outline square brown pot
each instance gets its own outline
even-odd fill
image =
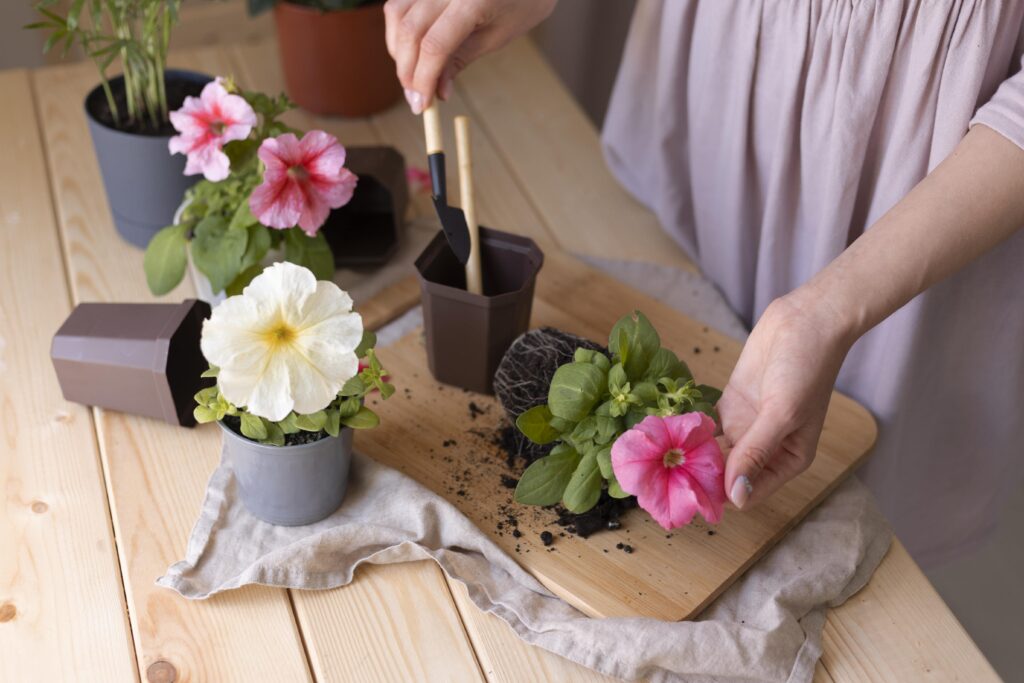
[[[209,304],[190,298],[178,304],[94,303],[79,304],[56,333],[51,346],[51,357],[65,400],[159,419],[184,426],[193,426],[194,393],[213,382],[199,377],[208,366],[200,350],[200,339],[203,320],[211,314]]]
[[[331,211],[322,229],[333,253],[336,267],[369,267],[382,265],[391,259],[397,251],[405,223],[405,215],[409,197],[404,158],[395,148],[385,146],[347,147],[345,166],[359,177],[351,202]]]
[[[530,238],[480,227],[481,263],[484,295],[466,292],[465,271],[447,244],[444,234],[439,232],[415,262],[421,283],[424,324],[429,368],[437,381],[480,393],[491,394],[494,374],[506,350],[516,338],[528,329],[537,274],[543,263],[543,253]]]

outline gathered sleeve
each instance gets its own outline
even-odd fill
[[[982,124],[994,130],[1024,149],[1024,57],[1022,57],[1019,70],[1002,83],[990,100],[979,108],[970,122],[969,127]]]

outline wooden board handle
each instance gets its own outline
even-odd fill
[[[472,162],[469,120],[467,116],[457,116],[454,120],[455,124],[460,186],[460,198],[470,237],[470,255],[465,267],[466,271],[467,291],[474,294],[483,294],[479,242],[479,229],[475,207],[472,171]]]
[[[431,104],[423,113],[423,117],[427,154],[430,155],[443,152],[443,139],[437,98],[434,98]]]

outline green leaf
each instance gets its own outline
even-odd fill
[[[346,426],[353,429],[369,429],[374,428],[379,425],[380,420],[376,413],[363,405],[354,415],[340,418],[340,422]]]
[[[647,417],[647,413],[643,408],[636,406],[631,406],[624,418],[624,426],[626,430],[632,429],[637,424]]]
[[[350,397],[339,402],[338,407],[339,412],[342,422],[346,418],[356,415],[362,407],[362,402],[361,397]]]
[[[579,422],[574,429],[570,437],[577,444],[593,440],[597,433],[598,429],[596,418],[593,416],[588,416]]]
[[[712,386],[700,384],[696,388],[700,393],[702,402],[709,404],[712,406],[716,405],[722,394],[721,390]]]
[[[614,475],[613,473],[608,482],[608,492],[611,497],[619,499],[626,498],[631,495],[623,490]]]
[[[221,216],[211,215],[200,221],[195,228],[192,241],[192,258],[197,268],[210,279],[212,291],[217,292],[223,291],[237,276],[241,270],[241,261],[247,247],[248,233],[244,231],[228,231],[226,222]]]
[[[198,423],[203,424],[216,421],[217,419],[217,412],[205,405],[197,405],[194,409],[193,413],[195,418]]]
[[[611,458],[611,446],[600,449],[597,453],[597,462],[602,476],[606,479],[610,479],[614,477],[613,468]]]
[[[217,377],[219,373],[219,368],[212,365],[199,376],[202,378],[213,378]]]
[[[144,269],[149,290],[155,295],[164,295],[176,287],[183,279],[187,262],[187,224],[167,226],[157,232],[150,241],[144,255]]]
[[[563,503],[568,510],[578,514],[590,510],[597,502],[600,496],[603,479],[597,460],[597,452],[591,451],[584,456],[571,477],[563,495]]]
[[[377,339],[375,333],[369,330],[364,330],[362,338],[355,351],[356,356],[359,358],[364,358],[369,350],[375,347]]]
[[[258,224],[258,220],[252,213],[250,208],[249,201],[246,199],[239,203],[228,225],[228,230],[243,230]],[[266,242],[269,247],[269,234]],[[266,232],[267,228],[263,227],[262,232]]]
[[[650,322],[640,311],[635,311],[619,320],[613,328],[609,338],[609,347],[613,354],[618,354],[630,380],[638,380],[642,378],[649,364],[661,347],[660,337]],[[628,351],[623,358],[622,352],[623,348]]]
[[[226,296],[234,296],[242,293],[244,289],[248,286],[255,277],[262,273],[263,269],[262,265],[255,265],[241,271],[224,290]]]
[[[247,228],[248,236],[248,241],[241,262],[242,269],[258,267],[262,273],[262,261],[271,247],[271,238],[269,229],[261,225],[257,224],[251,225]]]
[[[708,403],[702,401],[694,404],[693,408],[694,412],[701,412],[711,417],[718,425],[719,421],[719,416],[715,407]]]
[[[625,369],[621,363],[617,363],[610,368],[608,375],[608,387],[611,394],[614,395],[623,391],[623,387],[629,382]]]
[[[659,348],[650,361],[642,379],[654,383],[662,378],[667,377],[685,382],[692,379],[692,374],[686,364],[678,359],[675,353],[665,348]]]
[[[618,435],[622,430],[622,426],[620,420],[616,418],[608,416],[595,416],[596,429],[596,433],[593,440],[599,445],[603,445],[608,443]]]
[[[242,167],[248,164],[255,159],[261,141],[247,137],[246,139],[230,141],[223,146],[223,151],[229,157],[230,168],[232,172],[236,172]],[[243,203],[248,205],[248,201],[246,198]]]
[[[263,443],[278,446],[284,446],[285,443],[284,432],[278,424],[271,422],[266,422],[265,424],[267,431],[267,437],[261,441]]]
[[[581,347],[576,349],[574,353],[573,362],[578,363],[591,363],[596,352],[591,349]]]
[[[324,429],[327,418],[326,413],[322,410],[308,414],[297,414],[294,423],[301,430],[309,432],[318,432]]]
[[[336,409],[327,411],[327,418],[324,429],[330,436],[335,437],[339,435],[341,426],[340,419],[340,412]]]
[[[544,445],[553,442],[559,437],[560,433],[551,426],[552,414],[547,405],[539,405],[528,410],[519,415],[516,421],[517,428],[532,442],[540,445]]]
[[[360,376],[356,375],[346,381],[339,393],[341,396],[346,397],[361,396],[365,393],[367,388]]]
[[[649,406],[656,405],[659,393],[657,387],[653,382],[647,381],[641,381],[634,386],[631,393],[645,405]]]
[[[550,426],[560,434],[563,434],[567,432],[571,432],[575,427],[575,423],[565,419],[553,416],[549,421]]]
[[[606,373],[595,365],[572,363],[559,367],[552,378],[548,396],[548,405],[553,415],[574,422],[578,422],[590,413],[606,390]]]
[[[241,421],[241,431],[243,435],[253,440],[260,441],[268,438],[268,431],[263,419],[257,416],[243,411],[240,415]]]
[[[294,412],[290,412],[284,419],[278,422],[278,424],[284,434],[292,434],[301,431],[299,427],[296,423],[297,416]]]
[[[334,258],[323,234],[318,232],[315,238],[310,238],[298,228],[293,228],[285,231],[285,257],[287,261],[309,268],[318,280],[332,280],[334,273]]]
[[[559,444],[549,455],[535,461],[524,472],[515,490],[514,498],[517,502],[533,505],[553,505],[561,500],[568,484],[581,459],[575,450],[564,444]]]

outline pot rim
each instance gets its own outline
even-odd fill
[[[328,434],[327,437],[309,443],[280,446],[262,444],[240,434],[225,425],[221,419],[216,422],[226,437],[233,438],[243,442],[249,447],[261,452],[266,452],[269,454],[278,455],[283,453],[288,454],[293,454],[313,447],[322,446],[324,442],[328,442],[332,440],[341,439],[346,431],[352,431],[350,427],[342,426],[338,436],[335,437]]]
[[[287,0],[277,0],[274,4],[274,12],[291,12],[296,14],[314,17],[320,17],[326,15],[333,15],[364,13],[382,8],[384,2],[379,0],[359,6],[347,9],[322,10],[311,6],[301,4]],[[278,10],[278,8],[288,8]]]
[[[98,92],[102,92],[102,82],[96,84],[86,95],[82,102],[82,108],[88,120],[104,130],[124,137],[159,140],[171,138],[178,133],[163,135],[150,135],[123,131],[108,125],[93,116],[88,105],[90,99]],[[205,84],[214,80],[214,77],[204,73],[187,69],[176,69],[170,68],[164,70],[165,84],[169,76],[175,75],[184,76],[184,80],[201,80]],[[124,73],[120,73],[107,79],[109,84],[124,80]]]

